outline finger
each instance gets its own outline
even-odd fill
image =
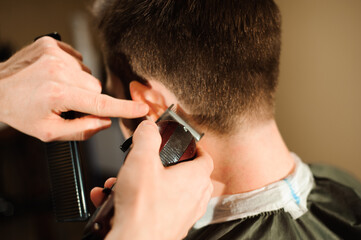
[[[104,193],[103,192],[102,193],[103,189],[104,188],[96,187],[91,190],[90,195],[91,200],[93,203],[95,207],[99,207],[102,203],[105,197]]]
[[[64,52],[76,59],[77,61],[82,62],[82,57],[81,53],[76,50],[69,45],[61,41],[59,41],[49,36],[44,36],[42,37],[37,39],[34,43],[35,47],[31,50],[36,50],[42,52],[46,52],[51,51],[57,49],[61,49],[62,51],[60,52]]]
[[[72,120],[67,120],[60,118],[51,122],[47,124],[48,131],[46,136],[42,140],[46,142],[50,141],[59,140],[67,141],[76,140],[85,140],[89,138],[99,131],[104,129],[110,127],[111,123],[111,120],[107,118],[101,118],[93,116],[84,116],[86,117],[79,118]]]
[[[92,92],[100,94],[102,89],[101,82],[90,74],[82,71],[78,71],[74,70],[76,71],[69,72],[69,76],[67,76],[66,83],[80,88],[86,90],[92,91]]]
[[[104,182],[104,187],[107,188],[111,188],[116,182],[117,178],[112,177],[112,178],[107,179],[105,183]]]
[[[91,74],[91,70],[82,62],[82,58],[80,53],[75,54],[75,55],[70,53],[66,51],[64,51],[64,48],[58,48],[58,46],[53,47],[55,48],[51,48],[45,49],[45,52],[52,56],[56,56],[61,58],[66,64],[75,67],[79,67],[79,69],[80,69],[90,74]],[[65,45],[65,43],[59,42],[57,40],[57,44],[60,45]],[[76,55],[79,54],[80,54],[80,58]],[[69,48],[71,48],[68,44]]]
[[[209,201],[211,198],[213,191],[213,185],[210,180],[210,183],[205,190],[202,195],[198,209],[199,212],[198,213],[194,221],[196,221],[200,219],[203,216],[207,209]]]
[[[70,55],[65,52],[60,50],[63,54],[64,55],[63,57],[65,62],[69,64],[67,65],[72,65],[74,67],[79,67],[81,70],[90,74],[92,73],[90,69],[80,60]]]
[[[149,109],[148,105],[144,103],[127,100],[122,100],[114,98],[104,94],[99,94],[87,91],[82,89],[77,88],[73,88],[68,91],[69,96],[64,102],[65,106],[68,110],[72,110],[84,113],[86,113],[98,116],[109,117],[136,118],[144,116],[148,113]]]
[[[213,160],[209,154],[200,146],[197,146],[197,155],[195,159],[193,159],[197,161],[193,161],[194,165],[198,165],[203,169],[207,170],[207,171],[210,175],[213,171],[214,167]]]
[[[211,199],[212,194],[214,189],[214,185],[213,184],[211,180],[207,190],[208,192],[208,199]]]
[[[80,89],[87,90],[96,93],[101,93],[102,88],[100,81],[90,74],[81,70],[77,65],[76,61],[72,57],[68,56],[58,56],[54,57],[51,55],[44,55],[37,63],[37,68],[45,74],[47,81],[54,81],[69,87],[77,87]],[[50,79],[49,79],[49,73],[47,72],[51,72]],[[63,53],[59,55],[64,55]]]
[[[141,151],[145,153],[159,153],[159,150],[161,142],[161,138],[157,125],[153,122],[148,120],[144,120],[146,121],[141,122],[135,131],[133,137],[133,149],[136,149],[136,151]]]
[[[76,50],[68,44],[64,42],[58,41],[57,42],[58,46],[65,52],[67,53],[76,59],[82,70],[91,74],[91,70],[84,64],[83,63],[83,59],[82,54],[78,51]]]
[[[130,162],[135,163],[141,162],[143,166],[150,162],[151,164],[155,163],[154,167],[155,166],[163,167],[159,158],[159,150],[161,142],[161,137],[158,129],[155,123],[147,120],[139,124],[139,125],[135,131],[133,137],[133,146],[127,158],[125,164],[129,164]]]
[[[82,70],[91,74],[91,70],[86,66],[83,64],[82,60],[82,56],[79,52],[74,49],[69,45],[63,42],[59,41],[47,36],[45,36],[40,38],[35,42],[36,46],[35,46],[34,50],[37,49],[38,53],[39,54],[35,54],[40,56],[46,53],[52,56],[59,56],[63,57],[66,64],[67,63],[73,64],[73,66],[79,66]],[[64,59],[64,56],[68,57]]]
[[[74,60],[74,61],[73,65],[75,66],[79,66],[81,70],[86,72],[90,74],[92,73],[91,69],[86,66],[82,61],[82,60],[77,59],[79,58],[73,58],[75,57],[64,52],[63,53],[68,56],[69,56],[69,60],[70,58]],[[70,61],[68,60],[68,62],[72,62]]]
[[[58,46],[64,51],[71,55],[72,56],[77,59],[81,62],[82,62],[83,58],[81,53],[80,52],[76,50],[68,44],[64,42],[58,41],[57,42]]]
[[[87,67],[84,63],[79,60],[78,63],[82,70],[83,71],[88,72],[86,73],[92,74],[92,73],[91,69]]]

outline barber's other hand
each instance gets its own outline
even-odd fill
[[[44,141],[63,140],[84,140],[101,130],[110,126],[111,122],[108,117],[115,117],[134,118],[144,116],[149,109],[145,104],[129,101],[115,99],[101,93],[101,86],[99,81],[91,75],[89,70],[82,62],[81,54],[65,43],[57,41],[49,37],[42,37],[30,45],[22,49],[8,60],[0,64],[0,120],[21,131]],[[85,113],[90,115],[74,120],[64,120],[60,114],[71,110]]]
[[[112,228],[106,239],[152,239],[163,240],[180,239],[185,236],[193,224],[204,214],[213,189],[210,177],[213,167],[212,158],[201,149],[197,148],[197,157],[194,161],[185,162],[166,168],[160,163],[159,150],[161,139],[156,125],[148,121],[143,121],[136,130],[133,137],[133,147],[123,167],[120,169],[115,187],[115,211]],[[103,195],[100,188],[94,188],[91,193],[92,199],[96,206],[101,203]],[[106,182],[105,187],[110,187],[116,180],[112,178]]]

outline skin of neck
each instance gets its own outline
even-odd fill
[[[294,160],[283,140],[274,119],[272,119],[253,126],[245,130],[244,129],[229,137],[220,137],[210,133],[206,133],[204,137],[199,143],[212,157],[214,162],[214,170],[211,176],[214,187],[213,197],[217,196],[248,192],[265,186],[280,180],[289,175],[293,170],[295,166]]]

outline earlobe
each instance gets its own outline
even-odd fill
[[[145,85],[137,81],[132,81],[129,86],[132,100],[146,103],[149,107],[149,111],[147,115],[149,117],[154,121],[156,121],[159,117],[167,108],[164,97],[160,92],[150,86]]]

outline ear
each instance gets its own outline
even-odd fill
[[[132,81],[129,86],[130,90],[131,98],[135,101],[142,102],[146,103],[149,107],[149,111],[147,116],[151,118],[155,122],[160,116],[167,108],[167,107],[164,96],[159,90],[152,88],[152,86],[148,86],[141,83],[137,81]]]

